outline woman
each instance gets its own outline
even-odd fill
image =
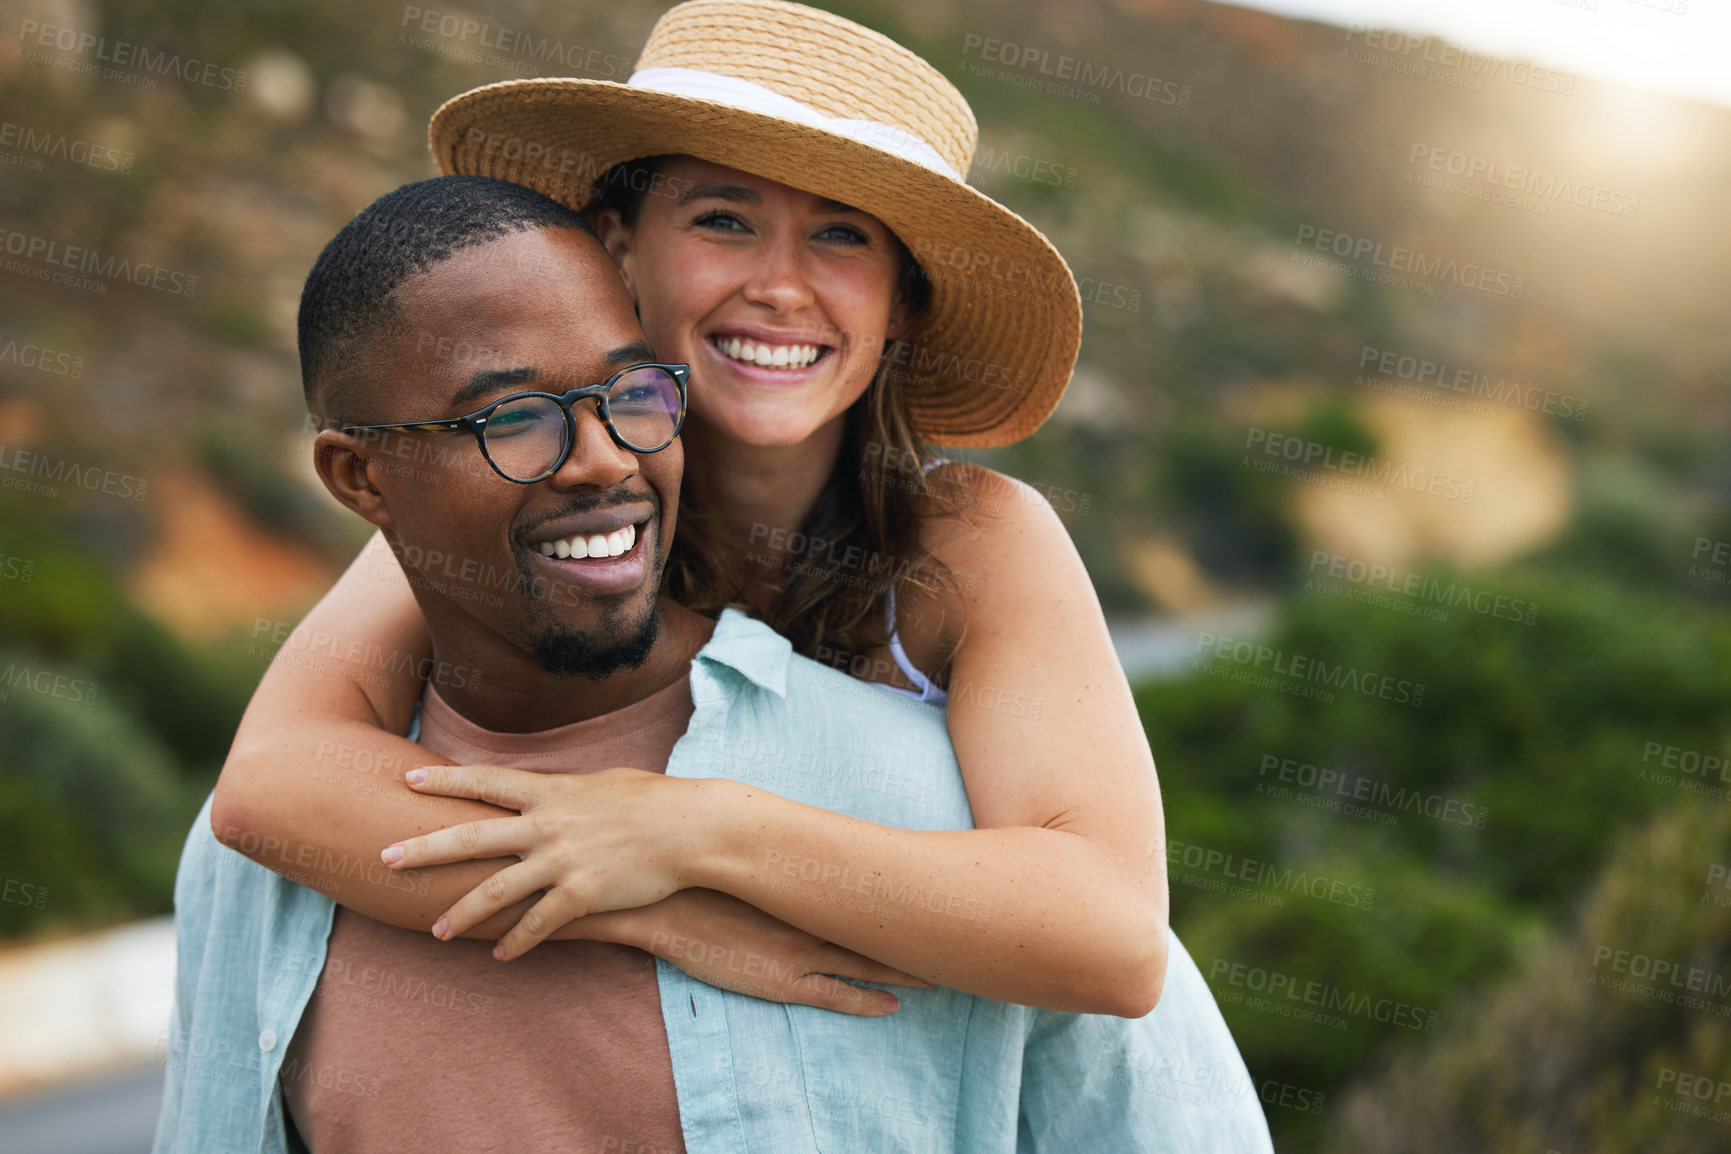
[[[962,96],[928,64],[884,38],[826,13],[770,0],[697,0],[658,22],[630,84],[533,80],[490,86],[452,100],[433,117],[432,145],[442,169],[516,180],[589,209],[632,294],[658,358],[693,365],[684,493],[668,593],[700,611],[743,602],[813,656],[942,706],[979,828],[951,833],[897,831],[835,816],[809,819],[826,857],[857,871],[942,878],[994,911],[986,922],[934,916],[880,924],[871,913],[779,896],[765,871],[740,870],[724,895],[688,888],[638,911],[600,874],[681,884],[682,867],[620,831],[659,830],[652,783],[628,791],[617,776],[439,772],[407,790],[380,790],[358,807],[332,763],[410,768],[437,760],[400,737],[423,687],[413,676],[340,678],[275,662],[249,709],[217,790],[212,823],[384,858],[399,868],[451,862],[426,896],[378,885],[343,902],[379,920],[451,936],[501,937],[497,957],[514,957],[549,935],[645,942],[645,916],[688,937],[801,952],[813,973],[905,981],[866,960],[970,993],[1053,1009],[1142,1017],[1159,999],[1167,953],[1163,828],[1153,762],[1086,573],[1057,515],[1028,488],[978,466],[936,462],[922,444],[1003,445],[1031,432],[1057,404],[1079,346],[1080,306],[1068,268],[1035,229],[963,184],[977,129]],[[304,626],[370,652],[426,654],[425,628],[401,574],[356,564]],[[421,837],[442,826],[501,816],[502,786],[536,816]],[[690,850],[751,837],[744,826],[688,830]],[[608,844],[578,831],[583,813],[609,813]],[[803,987],[781,996],[827,1005]],[[699,978],[702,964],[668,957]]]

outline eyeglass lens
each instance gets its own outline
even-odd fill
[[[560,465],[564,450],[565,424],[559,404],[545,396],[528,396],[500,406],[487,419],[483,432],[487,455],[502,472],[516,480],[531,481],[546,477]],[[678,386],[673,376],[662,368],[640,367],[629,370],[615,380],[607,398],[607,412],[618,438],[631,450],[649,453],[664,448],[674,437],[680,408]]]

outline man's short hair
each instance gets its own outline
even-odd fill
[[[486,177],[454,174],[407,184],[379,198],[350,221],[323,249],[307,278],[300,300],[297,339],[307,406],[325,428],[353,418],[336,414],[348,408],[328,387],[338,374],[379,341],[402,333],[394,291],[407,279],[434,266],[462,250],[515,232],[533,229],[575,229],[595,235],[580,213],[522,185]]]

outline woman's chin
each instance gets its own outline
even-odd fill
[[[693,406],[692,415],[723,441],[746,447],[762,449],[794,447],[808,442],[841,414],[829,412],[827,407],[809,406],[797,403],[793,397],[754,399],[732,396],[725,398],[708,398],[722,403]]]

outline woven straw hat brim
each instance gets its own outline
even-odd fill
[[[440,172],[495,177],[527,186],[575,208],[587,203],[597,177],[614,164],[651,155],[688,154],[845,203],[877,216],[906,244],[931,281],[931,309],[886,370],[899,376],[918,435],[940,444],[962,447],[999,447],[1029,436],[1055,409],[1074,367],[1081,337],[1081,304],[1074,277],[1055,249],[1034,226],[964,183],[848,137],[729,105],[603,81],[545,78],[489,84],[451,99],[436,112],[429,127],[429,142]]]

